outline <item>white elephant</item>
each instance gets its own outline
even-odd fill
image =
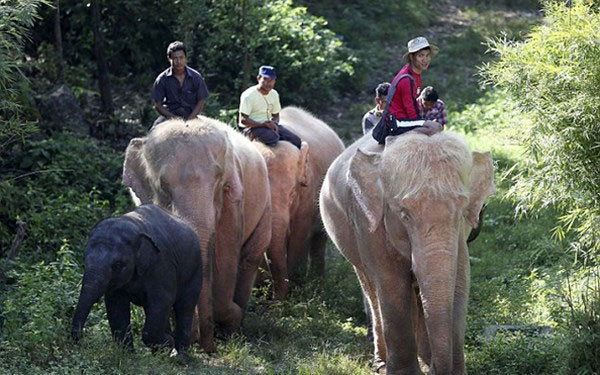
[[[305,110],[295,107],[285,107],[280,114],[280,122],[287,128],[299,136],[303,140],[301,150],[288,142],[281,141],[274,147],[265,145],[257,141],[253,142],[265,159],[268,167],[271,193],[273,223],[272,228],[272,239],[267,253],[270,263],[270,268],[273,279],[275,300],[287,297],[289,279],[298,281],[300,272],[310,256],[311,275],[323,275],[325,266],[325,250],[327,237],[320,219],[318,204],[318,195],[328,167],[344,149],[343,142],[328,125]]]
[[[224,123],[205,117],[185,122],[177,119],[166,121],[153,128],[146,138],[132,138],[127,149],[123,175],[124,184],[129,187],[141,203],[155,203],[187,221],[199,236],[202,250],[203,282],[198,305],[201,348],[208,352],[214,351],[213,332],[213,322],[220,323],[228,334],[239,329],[250,296],[257,270],[271,238],[271,202],[267,168],[264,159],[248,139]],[[192,338],[198,339],[198,330],[192,331]]]
[[[463,138],[448,131],[432,135],[410,134],[387,138],[385,146],[378,145],[368,133],[344,151],[329,168],[320,195],[320,208],[326,230],[341,253],[352,263],[370,306],[374,325],[375,362],[389,374],[422,374],[416,354],[430,367],[430,375],[457,375],[466,373],[463,353],[470,268],[466,238],[471,230],[477,226],[479,213],[486,198],[495,192],[492,161],[490,153],[470,152]]]

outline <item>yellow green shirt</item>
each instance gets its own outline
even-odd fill
[[[261,94],[258,90],[258,85],[255,85],[245,90],[241,95],[240,100],[239,112],[246,115],[251,119],[258,122],[263,122],[271,119],[274,114],[278,114],[281,110],[281,107],[278,92],[274,89],[270,90],[268,94],[266,95]],[[240,126],[244,127],[241,123]]]

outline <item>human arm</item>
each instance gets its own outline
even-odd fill
[[[202,76],[198,72],[195,76],[196,96],[196,104],[187,119],[191,119],[196,118],[198,114],[202,112],[204,108],[205,101],[209,95],[208,89],[204,80]]]
[[[161,102],[157,101],[155,101],[155,107],[158,112],[163,116],[168,119],[174,117],[176,116],[170,112],[165,106],[163,106]]]
[[[186,120],[192,119],[197,117],[197,115],[201,113],[203,111],[204,107],[204,100],[199,100],[195,107],[194,108],[191,113]]]
[[[436,120],[443,126],[447,125],[448,120],[447,115],[445,111],[445,104],[442,100],[438,100],[436,104],[437,109],[438,107],[439,114],[437,119]]]
[[[369,132],[375,125],[370,119],[370,113],[368,112],[363,116],[362,123],[362,128],[363,134],[365,134]]]
[[[240,123],[247,127],[251,128],[255,128],[264,127],[277,131],[277,125],[276,121],[278,121],[279,117],[277,114],[277,118],[275,121],[271,120],[266,121],[264,122],[256,121],[252,119],[247,115],[243,113],[240,112]]]

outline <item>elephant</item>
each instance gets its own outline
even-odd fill
[[[149,204],[140,206],[120,217],[105,219],[94,226],[89,235],[85,250],[85,270],[79,299],[72,323],[72,336],[75,341],[79,341],[85,322],[93,305],[104,295],[107,315],[114,340],[133,350],[132,335],[130,325],[130,303],[143,306],[146,316],[142,336],[144,344],[151,347],[175,347],[179,353],[185,352],[189,344],[193,314],[201,288],[202,280],[200,241],[189,225],[157,206]],[[173,307],[175,312],[175,338],[171,338],[168,318]]]
[[[380,371],[385,368],[387,375],[422,374],[416,355],[429,367],[429,374],[444,375],[465,374],[464,341],[470,272],[469,258],[466,237],[472,229],[477,227],[479,214],[486,198],[495,193],[492,158],[489,152],[470,152],[462,137],[447,131],[430,136],[410,133],[387,138],[384,146],[376,144],[368,133],[345,150],[329,168],[320,195],[320,209],[327,232],[338,249],[353,266],[369,305],[373,318],[374,365]]]
[[[248,303],[258,267],[271,240],[271,202],[267,168],[264,159],[248,139],[223,122],[200,115],[198,119],[185,121],[180,119],[168,120],[154,127],[146,137],[132,139],[127,147],[123,173],[123,183],[130,188],[133,199],[142,203],[155,203],[189,222],[200,238],[202,249],[203,284],[198,303],[199,329],[193,328],[192,339],[199,342],[205,352],[214,352],[214,327],[217,322],[223,329],[225,334],[231,334],[240,328],[244,312]]]
[[[288,282],[290,277],[299,278],[299,269],[306,264],[310,254],[311,274],[324,275],[326,236],[322,225],[318,208],[318,193],[328,167],[344,149],[344,144],[334,131],[326,124],[305,110],[295,107],[286,107],[280,113],[280,121],[284,126],[302,138],[303,142],[300,150],[289,142],[278,142],[276,146],[267,146],[257,141],[253,142],[266,160],[271,190],[272,214],[272,238],[267,253],[270,262],[269,266],[273,279],[274,298],[280,300],[285,298],[288,292]]]

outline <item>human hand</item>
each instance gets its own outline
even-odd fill
[[[277,123],[274,121],[271,120],[263,122],[263,125],[268,128],[275,131],[275,132],[279,132],[278,131]]]

